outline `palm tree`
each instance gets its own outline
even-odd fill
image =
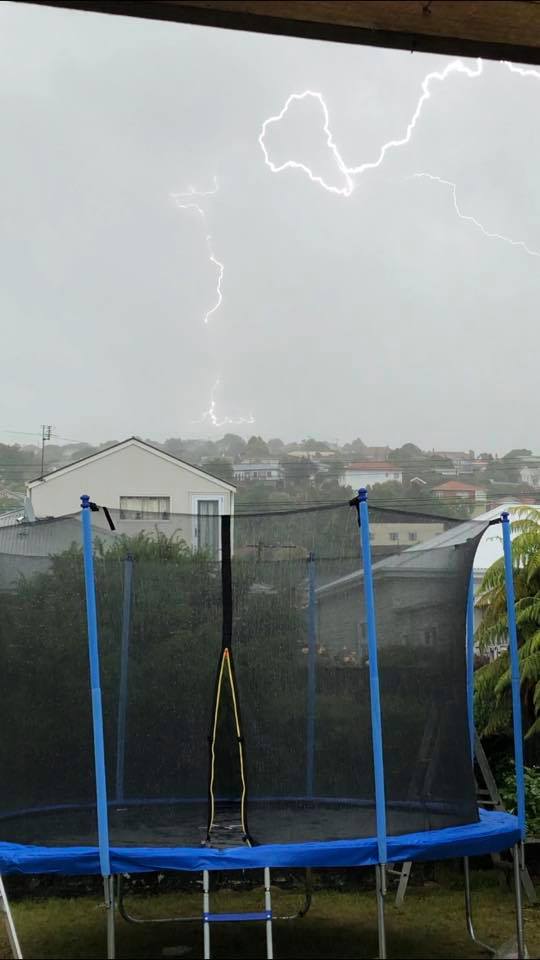
[[[513,520],[512,560],[514,577],[523,711],[527,738],[540,732],[540,507],[520,507],[515,513],[517,519]],[[475,703],[477,730],[481,736],[508,732],[511,724],[511,677],[508,651],[504,652],[495,659],[481,667],[475,674]],[[506,642],[508,628],[504,568],[504,558],[500,557],[485,573],[476,603],[483,610],[483,619],[476,633],[476,640],[481,653],[496,643]]]

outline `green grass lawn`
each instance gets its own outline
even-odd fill
[[[311,958],[366,958],[376,956],[377,942],[374,893],[348,890],[316,890],[310,914],[300,921],[275,923],[275,954],[281,960]],[[468,938],[465,929],[463,894],[459,877],[455,875],[442,875],[439,883],[409,887],[404,909],[397,911],[389,894],[386,910],[389,955],[394,958],[467,958],[486,956]],[[104,908],[98,896],[80,896],[75,898],[22,899],[12,904],[24,955],[28,958],[101,958],[105,957]],[[185,944],[192,948],[187,957],[202,957],[202,935],[199,923],[160,927],[135,927],[117,919],[117,950],[119,958],[160,958],[164,948]],[[512,892],[499,886],[496,874],[473,873],[475,917],[478,935],[489,943],[498,945],[512,938],[515,930]],[[212,956],[216,958],[265,958],[264,924],[219,924],[212,929]],[[202,897],[194,893],[129,897],[130,909],[152,916],[175,913],[200,913]],[[212,896],[212,910],[262,909],[262,890],[242,892],[223,890]],[[525,906],[527,943],[531,957],[540,957],[540,906]],[[276,911],[292,911],[301,899],[298,892],[277,890],[274,904]],[[10,958],[6,937],[0,927],[0,958]]]

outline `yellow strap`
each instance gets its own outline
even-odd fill
[[[232,699],[239,754],[242,790],[241,797],[241,821],[243,832],[247,834],[245,819],[245,804],[247,791],[244,764],[243,748],[241,742],[241,730],[238,705],[229,652],[226,647],[221,659],[216,692],[216,702],[211,745],[210,803],[210,831],[213,826],[215,814],[215,796],[214,792],[215,774],[215,749],[219,711],[221,703],[221,696],[224,668],[226,663]]]

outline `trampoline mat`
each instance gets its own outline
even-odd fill
[[[195,847],[206,845],[220,848],[244,845],[244,831],[240,822],[238,804],[217,802],[211,841],[207,845],[208,805],[206,801],[133,802],[109,805],[109,838],[112,846]],[[252,845],[339,841],[373,837],[376,832],[374,805],[351,800],[307,799],[285,799],[251,800],[248,807],[249,817],[247,828]],[[96,814],[94,805],[81,807],[37,809],[0,819],[0,839],[7,842],[61,846],[93,845],[97,843]],[[387,831],[389,836],[441,829],[471,822],[465,811],[461,817],[456,809],[438,805],[396,803],[387,805]]]

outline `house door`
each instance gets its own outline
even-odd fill
[[[193,542],[194,549],[206,551],[213,559],[219,559],[221,548],[221,534],[220,517],[223,511],[223,497],[201,496],[193,496],[194,531]]]

